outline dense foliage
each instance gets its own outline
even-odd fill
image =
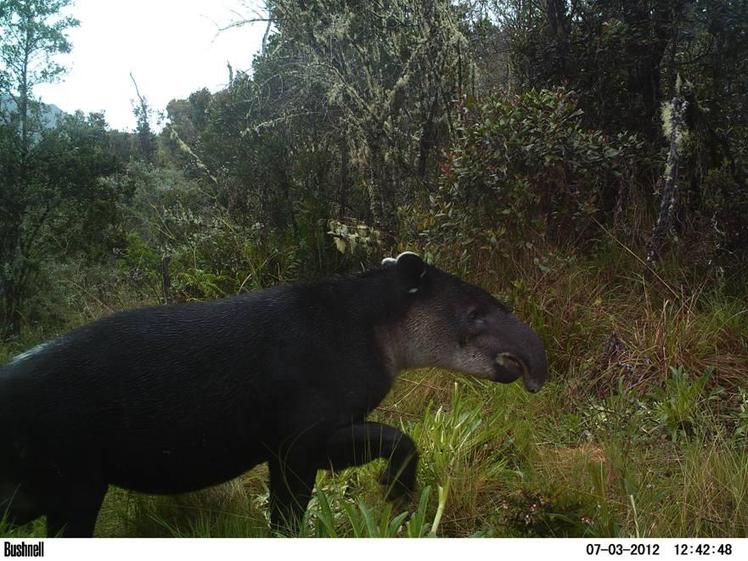
[[[307,530],[310,535],[584,535],[589,536],[746,535],[748,331],[745,276],[748,261],[748,3],[744,0],[425,0],[267,2],[266,37],[249,70],[230,73],[227,87],[214,93],[205,88],[168,104],[164,130],[156,132],[146,94],[137,91],[134,133],[112,131],[100,115],[70,115],[50,125],[33,86],[62,76],[54,55],[71,50],[65,33],[78,22],[63,15],[69,0],[0,0],[0,335],[0,359],[66,329],[123,307],[217,297],[365,267],[400,249],[413,249],[501,295],[540,333],[547,345],[553,380],[550,391],[536,398],[480,385],[455,386],[443,373],[406,376],[377,417],[406,425],[424,451],[419,481],[427,489],[407,516],[380,503],[369,474],[320,479]],[[228,491],[180,503],[112,497],[107,520],[115,534],[264,535],[262,480],[255,474]],[[238,514],[215,513],[214,503],[227,504],[240,495]],[[354,503],[349,486],[367,498]],[[258,24],[253,15],[236,26]]]
[[[620,134],[611,139],[601,131],[588,129],[582,125],[583,114],[574,95],[564,89],[552,90],[530,90],[522,94],[494,97],[480,104],[473,102],[467,104],[464,131],[442,164],[442,174],[438,200],[442,204],[445,222],[455,230],[496,236],[496,229],[514,234],[530,229],[547,233],[558,239],[575,239],[579,241],[596,233],[595,219],[606,221],[623,196],[622,182],[626,181],[635,156],[642,156],[636,136]]]

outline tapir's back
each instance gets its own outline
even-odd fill
[[[293,317],[279,324],[278,316],[288,295],[281,289],[262,292],[263,298],[251,295],[211,302],[141,309],[115,314],[73,331],[13,360],[0,371],[0,416],[21,448],[29,446],[34,456],[69,459],[94,454],[104,464],[112,482],[143,491],[170,492],[197,488],[239,473],[250,463],[262,461],[247,443],[258,441],[261,428],[269,426],[267,419],[273,412],[269,366],[288,338],[280,336],[280,328],[293,332]],[[189,481],[174,480],[174,474],[188,469]],[[148,461],[134,470],[133,464],[146,457]]]
[[[63,396],[74,400],[80,390],[87,401],[124,399],[136,392],[150,392],[150,398],[174,394],[184,385],[204,387],[209,393],[223,376],[238,375],[238,369],[244,369],[244,376],[231,382],[242,383],[251,378],[246,371],[247,363],[258,362],[264,358],[255,351],[268,348],[261,340],[271,334],[273,320],[268,302],[247,296],[217,301],[138,309],[115,314],[79,328],[20,355],[3,367],[2,378],[14,386],[22,386],[27,391],[40,392],[35,397],[42,400],[47,397],[57,402]]]

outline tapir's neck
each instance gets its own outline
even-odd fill
[[[381,350],[383,355],[383,359],[389,375],[393,379],[398,375],[400,371],[408,368],[407,363],[408,361],[398,341],[398,335],[389,327],[382,326],[375,329],[377,343]]]
[[[432,333],[424,333],[421,324],[411,318],[395,325],[385,325],[376,329],[376,335],[389,373],[392,378],[396,377],[402,370],[434,366],[438,365],[439,350],[434,344],[434,338]]]
[[[426,333],[426,321],[418,321],[419,316],[406,309],[408,305],[404,299],[408,296],[399,294],[395,272],[380,271],[343,281],[335,285],[336,305],[357,311],[357,320],[373,326],[377,344],[381,351],[383,361],[391,378],[396,377],[401,370],[434,365],[434,349],[427,348],[434,342],[433,332]]]

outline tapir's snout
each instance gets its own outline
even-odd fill
[[[542,388],[546,381],[548,376],[547,373],[547,368],[544,364],[542,372],[538,373],[532,374],[528,371],[526,375],[523,376],[523,382],[526,390],[531,393],[536,393]]]
[[[525,389],[532,393],[539,391],[545,383],[548,377],[547,362],[545,349],[539,337],[525,324],[513,317],[512,335],[508,338],[511,342],[507,345],[508,349],[498,353],[495,359],[496,374],[494,379],[498,382],[508,383],[522,377]]]

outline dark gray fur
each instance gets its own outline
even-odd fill
[[[489,294],[425,263],[412,254],[405,254],[384,268],[353,277],[279,287],[216,301],[138,309],[115,314],[75,330],[0,368],[0,425],[4,441],[0,459],[0,515],[19,525],[46,514],[49,535],[90,536],[108,484],[155,495],[187,492],[224,482],[263,462],[270,462],[271,518],[274,526],[293,529],[306,509],[317,469],[340,469],[382,457],[389,460],[382,480],[390,497],[409,493],[415,486],[417,454],[411,439],[396,428],[365,420],[388,393],[396,375],[403,368],[432,365],[455,369],[507,383],[521,376],[528,390],[537,391],[547,377],[545,353],[538,337]]]

